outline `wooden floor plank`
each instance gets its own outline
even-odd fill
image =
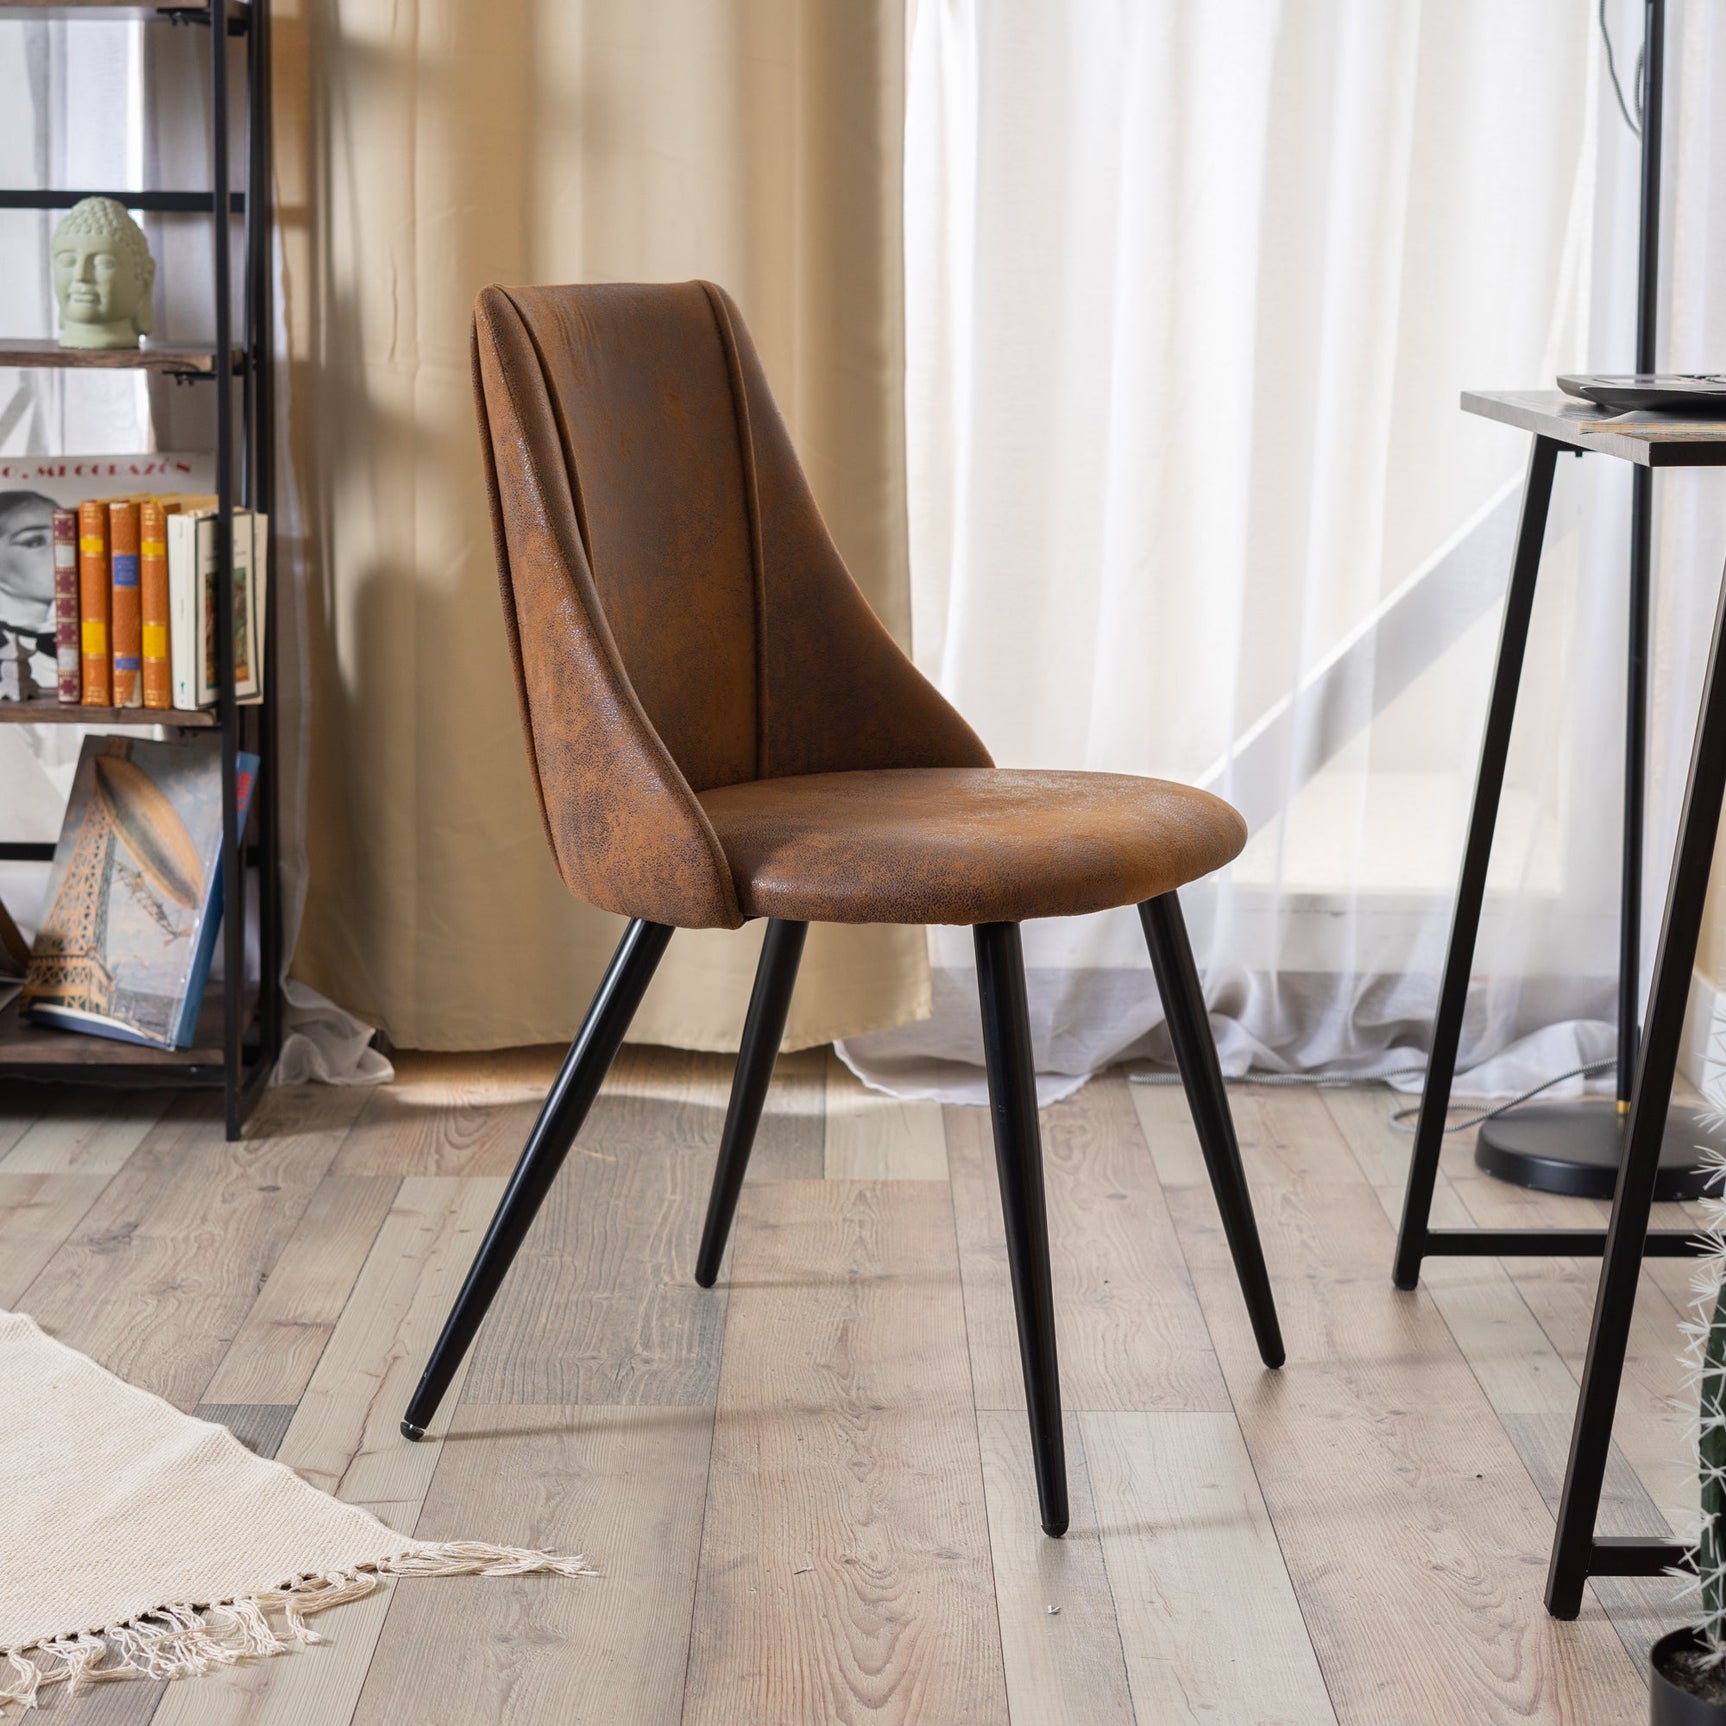
[[[357,1726],[434,1721],[486,1721],[508,1726],[551,1721],[570,1726],[662,1726],[680,1716],[713,1418],[712,1409],[470,1406],[457,1411],[416,1533],[426,1539],[478,1538],[536,1549],[586,1553],[601,1575],[591,1580],[552,1576],[401,1580],[354,1719]]]
[[[407,1177],[278,1449],[276,1457],[320,1488],[363,1506],[403,1533],[413,1533],[437,1465],[448,1417],[447,1407],[427,1440],[413,1445],[399,1434],[400,1415],[503,1187],[497,1177]],[[237,1667],[170,1687],[153,1726],[345,1726],[353,1714],[394,1598],[386,1587],[339,1610],[317,1628],[327,1642],[307,1651]],[[458,1373],[450,1401],[459,1393],[462,1374]]]
[[[46,1691],[38,1711],[21,1716],[31,1726],[150,1726],[167,1694],[177,1688],[193,1688],[145,1680],[130,1680],[123,1682],[87,1687],[75,1698],[68,1698],[63,1691]]]
[[[1347,1726],[1436,1719],[1563,1722],[1633,1718],[1647,1706],[1640,1678],[1594,1600],[1575,1624],[1559,1625],[1545,1615],[1540,1593],[1553,1524],[1528,1473],[1427,1293],[1400,1294],[1385,1287],[1393,1233],[1377,1194],[1332,1125],[1338,1156],[1313,1145],[1292,1156],[1290,1139],[1317,1131],[1306,1105],[1267,1137],[1265,1109],[1241,1136],[1289,1348],[1288,1367],[1271,1375],[1258,1362],[1210,1195],[1190,1186],[1169,1195],[1245,1436],[1338,1718]]]
[[[293,1405],[269,1404],[241,1404],[206,1402],[193,1411],[197,1418],[224,1426],[256,1454],[269,1458],[275,1458],[293,1414]]]
[[[1063,1393],[1067,1409],[1177,1409],[1222,1412],[1230,1406],[1153,1165],[1122,1078],[1105,1074],[1040,1114]],[[989,1116],[985,1109],[953,1106],[945,1110],[953,1200],[958,1226],[970,1353],[978,1408],[1024,1408],[1024,1394]]]
[[[1681,1314],[1659,1282],[1651,1261],[1640,1279],[1613,1433],[1654,1502],[1681,1522],[1693,1497],[1690,1439],[1691,1397],[1682,1355]],[[1584,1365],[1600,1271],[1599,1259],[1521,1258],[1505,1262],[1512,1281],[1578,1384]],[[1535,1192],[1483,1175],[1454,1183],[1472,1221],[1479,1226],[1508,1227],[1603,1226],[1608,1208],[1600,1202]]]
[[[411,1444],[398,1430],[405,1408],[503,1190],[500,1177],[412,1177],[405,1179],[285,1435],[277,1457],[321,1489],[369,1506],[412,1505],[408,1528],[417,1519],[462,1382],[459,1374],[427,1440]]]
[[[1281,1181],[1302,1179],[1358,1181],[1363,1176],[1346,1142],[1341,1139],[1317,1086],[1240,1083],[1228,1087],[1231,1111],[1242,1153],[1266,1175]],[[1182,1087],[1174,1084],[1129,1083],[1127,1091],[1162,1183],[1169,1188],[1205,1185],[1208,1179]]]
[[[1327,1112],[1342,1133],[1370,1181],[1377,1187],[1394,1189],[1400,1198],[1413,1148],[1416,1118],[1404,1112],[1418,1108],[1419,1098],[1376,1082],[1324,1088],[1319,1092]],[[1478,1172],[1473,1162],[1473,1139],[1452,1133],[1443,1138],[1440,1156],[1440,1182],[1447,1185],[1452,1178],[1472,1176]],[[1400,1122],[1392,1117],[1406,1115]]]
[[[473,1402],[553,1406],[655,1404],[695,1406],[713,1402],[727,1288],[699,1289],[692,1276],[712,1172],[713,1152],[705,1137],[688,1142],[689,1115],[699,1111],[684,1092],[674,1097],[627,1092],[602,1095],[521,1249],[478,1340],[467,1395]]]
[[[1646,1678],[1651,1644],[1667,1632],[1692,1621],[1695,1603],[1690,1582],[1661,1576],[1648,1579],[1597,1579],[1591,1584],[1619,1634],[1628,1655]],[[1617,1443],[1610,1448],[1597,1526],[1600,1535],[1669,1536],[1669,1521],[1652,1499]],[[1555,1518],[1557,1513],[1572,1433],[1572,1419],[1557,1415],[1515,1415],[1505,1419],[1506,1428]]]
[[[112,1178],[69,1239],[26,1290],[21,1303],[47,1331],[130,1381],[188,1410],[197,1404],[345,1135],[356,1100],[350,1092],[307,1086],[293,1096],[272,1099],[276,1129],[230,1144],[224,1141],[217,1097],[181,1096]]]
[[[828,1050],[819,1048],[780,1054],[750,1161],[748,1180],[752,1181],[822,1179],[825,1167]],[[735,1063],[730,1057],[711,1057],[716,1066],[715,1076],[728,1102]],[[718,1126],[723,1127],[724,1103],[716,1110]],[[716,1155],[718,1143],[717,1129],[712,1143]]]
[[[1274,1722],[1293,1726],[1334,1726],[1335,1714],[1242,1436],[1232,1413],[1087,1413],[1080,1417],[1105,1560],[1138,1720],[1197,1726],[1212,1720]]]
[[[409,1051],[396,1057],[396,1081],[370,1091],[364,1108],[331,1168],[333,1174],[353,1176],[507,1175],[514,1166],[557,1067],[557,1052],[543,1048],[488,1053],[432,1056]]]
[[[110,1175],[120,1168],[169,1106],[174,1094],[168,1090],[120,1090],[98,1087],[54,1088],[41,1094],[40,1110],[0,1158],[0,1175],[49,1174]]]
[[[744,1189],[697,1589],[684,1726],[733,1726],[741,1720],[812,1726],[1003,1725],[1007,1718],[999,1630],[990,1577],[980,1458],[965,1366],[964,1326],[947,1189],[940,1183],[777,1182]]]
[[[39,1119],[46,1099],[51,1093],[43,1086],[0,1078],[0,1159],[4,1158],[21,1138]]]
[[[1525,1289],[1547,1290],[1557,1279],[1590,1302],[1598,1271],[1597,1261],[1555,1260],[1540,1274],[1524,1261],[1513,1272],[1498,1260],[1438,1257],[1426,1260],[1421,1276],[1545,1501],[1556,1516],[1578,1393],[1580,1354],[1563,1355],[1525,1298]],[[1413,1137],[1390,1130],[1377,1089],[1361,1087],[1327,1093],[1327,1105],[1367,1170],[1384,1176],[1381,1198],[1392,1221],[1398,1216]],[[1599,1579],[1592,1585],[1632,1659],[1646,1672],[1648,1645],[1684,1619],[1674,1600],[1683,1585],[1665,1580]],[[1669,1535],[1671,1526],[1618,1443],[1613,1444],[1598,1526],[1601,1534]],[[1625,1425],[1636,1436],[1655,1483],[1670,1492],[1689,1485],[1688,1437],[1671,1407],[1652,1408],[1628,1404]],[[1525,1226],[1556,1226],[1553,1217],[1575,1218],[1576,1205],[1516,1190],[1497,1199]],[[1480,1209],[1493,1216],[1497,1183],[1484,1181],[1472,1160],[1473,1133],[1458,1136],[1455,1165]],[[1480,1226],[1447,1174],[1441,1173],[1432,1218],[1437,1227]],[[1665,1347],[1677,1348],[1676,1325],[1660,1328]],[[1597,1207],[1590,1206],[1584,1222],[1604,1221]]]
[[[546,1047],[482,1055],[400,1057],[397,1083],[376,1092],[332,1169],[339,1174],[507,1174],[513,1169],[563,1057],[562,1049]],[[646,1122],[667,1141],[716,1155],[735,1063],[733,1057],[646,1046],[627,1046],[620,1054],[603,1088],[601,1115],[611,1114],[615,1130],[640,1133]],[[781,1054],[751,1159],[751,1180],[819,1178],[821,1166],[826,1053],[816,1050]]]
[[[1425,1260],[1421,1277],[1463,1354],[1500,1418],[1510,1414],[1563,1414],[1575,1409],[1577,1378],[1551,1342],[1502,1263],[1496,1259],[1437,1257]],[[1413,1138],[1392,1125],[1389,1116],[1399,1094],[1377,1085],[1325,1091],[1325,1106],[1377,1192],[1387,1220],[1394,1226],[1399,1222]],[[1471,1227],[1474,1223],[1441,1160],[1431,1219],[1435,1227]],[[1452,1166],[1472,1168],[1470,1160]]]
[[[1421,1275],[1502,1419],[1514,1415],[1573,1415],[1599,1272],[1599,1261],[1564,1258],[1497,1261],[1439,1257],[1426,1259]],[[1645,1489],[1681,1523],[1690,1495],[1689,1395],[1680,1359],[1679,1308],[1668,1291],[1675,1281],[1681,1303],[1693,1268],[1687,1261],[1648,1261],[1643,1272],[1616,1432]],[[1597,1201],[1544,1194],[1486,1177],[1473,1162],[1473,1131],[1453,1135],[1446,1152],[1454,1175],[1441,1174],[1433,1216],[1436,1226],[1604,1227],[1608,1207]],[[1366,1166],[1382,1169],[1389,1183],[1381,1190],[1389,1217],[1398,1215],[1411,1140],[1373,1123],[1375,1091],[1357,1088],[1327,1093],[1327,1103]],[[1684,1226],[1674,1206],[1660,1225]]]
[[[77,1229],[107,1185],[106,1175],[0,1174],[0,1307],[14,1308],[43,1269]]]
[[[769,1098],[723,1287],[703,1296],[688,1277],[731,1079],[730,1057],[627,1049],[541,1223],[538,1299],[517,1288],[451,1394],[454,1440],[407,1445],[396,1422],[563,1051],[543,1048],[488,1057],[405,1057],[398,1091],[272,1094],[244,1145],[225,1147],[207,1099],[177,1097],[161,1117],[0,1086],[0,1183],[0,1304],[37,1305],[134,1380],[168,1392],[405,1530],[589,1549],[603,1574],[588,1581],[429,1580],[382,1591],[319,1622],[327,1645],[177,1685],[110,1684],[44,1713],[59,1725],[285,1726],[457,1719],[734,1722],[1095,1721],[1323,1719],[1388,1726],[1640,1718],[1646,1642],[1680,1617],[1665,1582],[1595,1584],[1577,1624],[1548,1621],[1539,1600],[1597,1262],[1429,1260],[1418,1296],[1389,1288],[1390,1250],[1409,1140],[1387,1128],[1392,1093],[1238,1086],[1230,1091],[1292,1356],[1280,1376],[1258,1366],[1180,1088],[1101,1081],[1044,1117],[1069,1418],[1074,1529],[1060,1544],[1038,1532],[986,1112],[947,1113],[940,1169],[872,1104],[828,1137],[828,1054],[783,1056]],[[1601,1522],[1615,1533],[1655,1524],[1649,1479],[1689,1496],[1673,1347],[1688,1266],[1668,1261],[1647,1272]],[[1604,1208],[1484,1182],[1462,1133],[1445,1143],[1434,1221],[1599,1222]],[[879,1172],[866,1183],[821,1178],[846,1166]],[[1250,1617],[1257,1663],[1237,1661]]]
[[[705,1178],[711,1181],[737,1063],[733,1055],[691,1052],[650,1046],[625,1046],[608,1077],[604,1093],[608,1116],[595,1130],[627,1138],[649,1135],[700,1153],[705,1160]],[[779,1054],[750,1156],[748,1181],[821,1178],[828,1051],[813,1049]]]
[[[824,1175],[831,1180],[947,1180],[948,1168],[941,1105],[930,1100],[901,1100],[867,1088],[836,1055],[829,1053],[826,1062]]]
[[[318,1185],[205,1392],[206,1400],[231,1404],[296,1403],[307,1385],[400,1188],[396,1176],[326,1176]]]
[[[1017,1411],[980,1411],[978,1422],[988,1514],[992,1569],[1000,1624],[1008,1701],[1013,1721],[1041,1726],[1132,1726],[1134,1716],[1122,1636],[1109,1583],[1079,1417],[1068,1414],[1064,1425],[1073,1523],[1064,1539],[1049,1539],[1026,1509],[1037,1501],[1026,1416]]]

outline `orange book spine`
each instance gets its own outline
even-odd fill
[[[137,707],[142,705],[142,627],[140,573],[140,506],[134,502],[115,502],[110,505],[110,537],[112,664],[112,694],[115,707]]]
[[[139,506],[140,538],[139,581],[140,585],[143,701],[146,708],[165,709],[172,708],[172,686],[169,641],[169,600],[165,510],[162,503],[153,499]]]
[[[101,501],[85,501],[78,506],[79,591],[82,705],[112,706],[112,690],[109,639],[110,585],[108,554],[108,509]]]

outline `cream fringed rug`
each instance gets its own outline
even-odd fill
[[[281,1465],[253,1455],[224,1428],[197,1421],[49,1338],[26,1316],[0,1311],[0,1715],[35,1703],[44,1686],[126,1677],[174,1678],[319,1640],[304,1618],[370,1593],[385,1575],[589,1574],[582,1559],[467,1542],[433,1543],[408,1540],[364,1511],[328,1497]]]

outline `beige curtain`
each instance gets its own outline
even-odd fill
[[[312,705],[307,796],[308,894],[294,973],[411,1047],[487,1047],[568,1038],[620,931],[619,921],[570,901],[556,876],[536,813],[509,675],[471,405],[468,352],[470,304],[482,284],[707,277],[726,285],[743,306],[838,543],[877,609],[902,637],[907,627],[901,389],[900,149],[903,71],[902,0],[328,0],[300,16],[277,14],[277,71],[294,457],[304,503]],[[920,930],[812,930],[788,1037],[795,1047],[926,1013],[927,973]],[[703,1048],[735,1046],[761,933],[681,933],[634,1028],[637,1038]]]

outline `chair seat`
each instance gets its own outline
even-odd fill
[[[1235,809],[1208,793],[1175,783],[1118,774],[981,768],[932,768],[845,772],[738,783],[699,796],[724,850],[744,914],[804,922],[974,924],[1078,915],[1152,899],[1214,871],[1239,855],[1248,833]]]

